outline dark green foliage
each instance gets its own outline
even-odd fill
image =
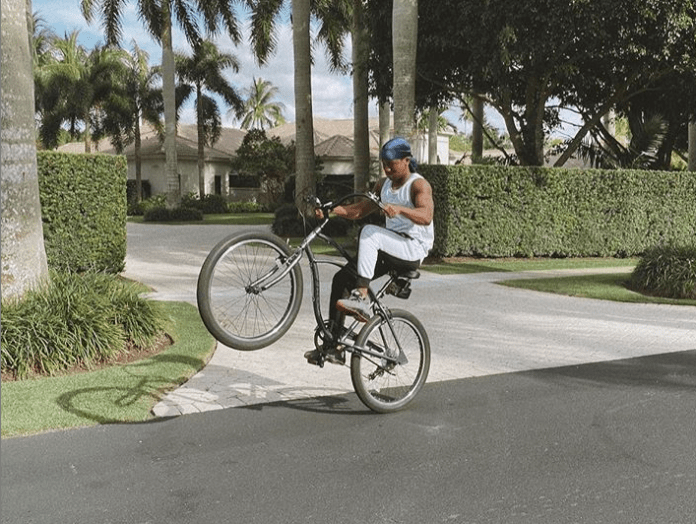
[[[147,210],[144,214],[143,219],[146,222],[160,222],[183,221],[203,221],[203,213],[197,209],[183,207],[179,207],[171,209],[163,207],[156,207]]]
[[[274,234],[285,237],[300,237],[304,236],[305,232],[302,219],[297,209],[294,204],[287,204],[281,206],[276,209],[273,223],[271,229]]]
[[[249,213],[262,212],[266,211],[267,207],[256,202],[229,202],[228,205],[228,213]]]
[[[181,203],[181,208],[190,208],[199,210],[204,214],[220,214],[228,212],[228,207],[226,199],[221,195],[209,194],[211,195],[204,195],[202,199],[194,193],[183,196]]]
[[[274,220],[271,229],[274,234],[284,237],[303,237],[312,230],[317,224],[317,220],[308,220],[304,223],[302,218],[294,204],[286,204],[276,209]],[[322,231],[329,236],[334,237],[342,237],[347,235],[353,226],[359,226],[365,223],[374,223],[372,219],[374,215],[372,215],[360,221],[355,222],[342,218],[333,217]]]
[[[648,250],[641,259],[631,275],[630,287],[637,291],[651,295],[679,299],[696,299],[696,245],[693,244],[689,246],[679,247],[674,246],[656,247]]]
[[[90,272],[79,274],[52,271],[51,283],[42,289],[30,291],[21,302],[11,301],[2,304],[2,372],[21,378],[34,373],[49,374],[79,366],[88,366],[104,362],[132,346],[147,347],[162,331],[163,317],[156,304],[141,297],[138,285],[125,282],[112,275]]]
[[[126,250],[126,187],[127,169],[126,160],[123,156],[70,154],[51,152],[38,152],[37,157],[45,246],[49,267],[64,271],[76,271],[93,270],[117,273],[124,269]]]
[[[464,255],[494,257],[519,256],[631,256],[639,254],[655,245],[692,243],[696,235],[696,174],[688,172],[655,172],[624,170],[615,171],[487,166],[421,166],[420,172],[430,181],[434,191],[436,239],[432,254],[438,256]]]

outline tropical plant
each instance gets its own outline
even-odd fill
[[[232,7],[235,2],[243,4],[243,0],[196,0],[189,2],[182,0],[137,0],[140,16],[151,35],[162,44],[162,71],[165,130],[164,146],[165,152],[165,166],[168,188],[168,199],[170,204],[175,205],[181,199],[176,154],[176,118],[175,67],[173,47],[173,19],[183,31],[187,41],[194,47],[201,41],[199,20],[211,36],[217,33],[223,25],[234,44],[239,43],[241,37]],[[100,13],[106,32],[107,44],[117,44],[121,37],[123,8],[124,10],[125,0],[82,0],[81,4],[83,16],[90,22],[96,11]]]
[[[158,69],[148,66],[149,55],[133,41],[131,53],[123,51],[121,57],[124,67],[109,91],[101,106],[102,116],[99,127],[95,131],[95,138],[109,135],[112,144],[118,153],[122,153],[127,145],[134,143],[136,194],[135,203],[142,201],[142,169],[141,144],[142,122],[147,122],[162,136],[163,130],[160,116],[163,111],[162,91],[158,84],[160,80]]]
[[[224,69],[231,68],[237,73],[239,66],[236,56],[226,53],[221,53],[212,41],[206,40],[195,46],[192,56],[180,54],[175,55],[177,70],[181,83],[187,86],[189,95],[195,93],[195,108],[197,120],[199,191],[199,195],[202,199],[206,195],[204,164],[204,150],[206,145],[212,146],[219,139],[221,131],[221,123],[220,110],[216,101],[211,94],[218,94],[239,116],[243,109],[243,102],[236,90],[226,79],[223,74]]]
[[[283,117],[284,103],[273,101],[278,92],[278,88],[270,82],[260,78],[254,78],[252,84],[246,91],[247,97],[244,103],[244,107],[240,125],[244,129],[251,129],[255,128],[265,130],[266,126],[273,127],[284,124],[286,119]]]
[[[296,147],[295,169],[296,173],[296,201],[298,208],[302,209],[304,195],[314,192],[316,185],[313,121],[311,97],[311,62],[310,19],[312,14],[322,23],[316,37],[327,46],[333,69],[343,69],[342,51],[343,45],[343,37],[350,26],[350,0],[292,0],[292,13],[294,64]],[[275,23],[285,3],[283,0],[258,0],[252,4],[253,11],[251,23],[251,43],[258,62],[263,65],[276,48]]]
[[[645,120],[639,119],[631,125],[632,132],[630,141],[626,145],[615,138],[601,122],[590,133],[590,137],[583,141],[577,152],[578,156],[594,167],[606,169],[628,168],[639,169],[654,169],[659,167],[659,151],[665,140],[668,124],[660,115],[653,115]],[[560,146],[561,150],[569,145],[565,142]]]

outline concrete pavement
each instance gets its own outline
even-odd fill
[[[559,272],[491,273],[440,276],[423,271],[421,278],[413,284],[413,294],[407,302],[391,298],[391,306],[411,310],[424,324],[431,338],[432,360],[428,383],[478,376],[692,350],[696,349],[696,313],[693,307],[618,303],[553,295],[504,287],[495,283],[505,279],[538,277]],[[311,310],[309,273],[305,271],[305,292],[302,308],[293,327],[280,341],[259,351],[240,352],[219,344],[210,363],[181,387],[165,396],[154,408],[155,415],[168,416],[285,400],[292,400],[352,392],[348,367],[327,365],[322,369],[307,364],[302,355],[313,346],[314,319]],[[195,301],[196,280],[203,261],[216,242],[236,229],[225,226],[184,226],[129,224],[125,276],[152,286],[154,299]],[[330,274],[322,279],[322,297],[328,297]]]

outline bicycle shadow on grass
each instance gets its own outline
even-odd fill
[[[109,384],[79,388],[64,393],[57,397],[56,403],[60,409],[81,419],[99,424],[114,424],[148,422],[152,421],[151,408],[170,391],[187,380],[193,372],[200,370],[206,364],[201,359],[180,355],[159,354],[151,357],[144,361],[134,363],[121,367]],[[162,366],[174,366],[175,373],[165,376],[158,373],[151,373],[155,370],[162,370]],[[173,380],[173,375],[179,375]]]

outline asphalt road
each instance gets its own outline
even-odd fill
[[[425,322],[433,343],[433,378],[407,411],[385,416],[369,413],[351,392],[224,409],[130,425],[115,425],[2,440],[2,523],[150,523],[577,523],[695,523],[696,517],[696,317],[692,308],[612,304],[510,289],[492,284],[490,274],[455,277],[423,276],[407,305]],[[220,231],[157,228],[153,237],[138,227],[140,249],[129,239],[129,261],[132,248],[145,252],[136,263],[153,271],[149,278],[162,298],[191,300],[191,279]],[[264,367],[286,369],[288,383],[297,378],[282,360],[269,360]],[[284,347],[285,355],[300,358],[300,347]],[[301,368],[311,379],[314,369]]]
[[[696,466],[694,410],[696,406],[696,351],[604,363],[480,377],[428,385],[409,410],[386,416],[370,414],[352,394],[195,414],[143,424],[109,426],[2,441],[2,523],[164,523],[551,523],[684,523],[696,523]]]

